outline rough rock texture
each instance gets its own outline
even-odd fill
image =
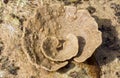
[[[36,10],[35,15],[27,19],[28,20],[24,23],[23,36],[22,45],[23,50],[27,56],[31,63],[37,64],[41,66],[42,64],[42,66],[46,64],[48,66],[47,68],[51,69],[53,67],[49,67],[48,63],[43,64],[44,62],[51,61],[55,63],[56,62],[54,61],[58,62],[62,61],[63,62],[67,60],[69,60],[73,57],[75,57],[74,60],[79,63],[82,62],[83,62],[92,55],[95,50],[101,43],[102,42],[101,35],[100,31],[98,31],[98,27],[95,21],[89,14],[86,10],[77,10],[76,7],[71,6],[63,7],[61,5],[57,4],[51,4],[53,5],[43,6],[39,6]],[[66,63],[58,64],[57,66],[59,66],[57,69],[56,65],[57,63],[55,65],[51,63],[49,63],[53,65],[49,65],[55,67],[55,68],[52,70],[56,70],[60,68],[61,67],[63,67],[68,64]],[[59,48],[59,52],[56,50],[59,43],[59,41],[57,40],[61,40],[60,45],[61,43],[61,47]],[[49,60],[45,60],[46,57]],[[51,36],[51,38],[49,37],[47,36]],[[78,55],[77,56],[77,57],[74,56]],[[73,34],[68,34],[71,33]],[[47,37],[49,38],[44,38]]]
[[[80,77],[87,78],[119,78],[120,76],[120,29],[119,31],[120,25],[120,1],[118,0],[0,0],[0,54],[0,77],[5,78],[82,78]],[[103,41],[101,45],[95,51],[93,55],[84,62],[80,63],[74,61],[75,57],[77,57],[82,53],[78,52],[80,53],[66,62],[65,61],[59,62],[52,61],[43,56],[41,49],[40,51],[41,44],[39,47],[39,42],[41,42],[47,37],[55,37],[59,40],[64,40],[68,34],[65,35],[64,38],[59,38],[59,32],[57,36],[53,35],[49,35],[51,34],[57,34],[53,32],[52,31],[60,29],[60,27],[63,27],[58,23],[61,21],[58,21],[57,25],[55,25],[57,20],[52,18],[57,18],[62,15],[66,16],[63,14],[68,13],[68,16],[63,18],[69,18],[66,20],[70,21],[71,28],[74,28],[72,24],[77,18],[74,13],[79,12],[77,11],[82,9],[83,10],[87,10],[89,11],[88,16],[92,16],[97,23],[98,24],[98,28],[102,33],[102,39]],[[85,41],[83,37],[77,37],[79,41],[79,43],[84,45]],[[40,40],[38,39],[42,35],[38,35],[39,31],[42,32],[47,35]],[[47,10],[40,6],[42,5],[47,6]],[[65,11],[63,6],[67,6],[68,9]],[[55,6],[57,7],[54,7],[54,14],[52,8],[48,8],[48,7],[52,7]],[[38,16],[35,16],[37,13],[44,14],[41,16],[38,14]],[[57,47],[59,47],[63,46],[63,42],[59,42],[62,43]],[[51,21],[48,22],[50,23],[45,23],[46,19]],[[69,9],[68,6],[74,6]],[[41,17],[41,18],[36,19],[35,17]],[[43,28],[38,26],[44,26]],[[58,28],[55,28],[55,26],[58,26]],[[65,32],[61,32],[62,35]],[[50,28],[53,30],[49,31]],[[47,29],[48,26],[49,27],[50,26],[51,27]],[[28,31],[31,29],[33,31]],[[79,46],[81,49],[81,44]],[[43,31],[47,31],[48,32],[43,32]],[[51,71],[55,71],[56,72],[51,72]],[[66,22],[65,20],[62,21]],[[48,34],[46,33],[51,32]],[[75,36],[77,36],[76,33]],[[42,11],[39,10],[41,9]],[[42,20],[44,21],[39,21]],[[26,40],[25,42],[23,41]],[[37,57],[40,56],[42,57]]]
[[[59,40],[55,37],[48,37],[43,40],[42,43],[41,48],[42,46],[41,50],[42,48],[42,54],[43,52],[44,56],[46,56],[46,58],[47,58],[54,61],[65,61],[70,59],[78,54],[78,51],[79,47],[78,49],[79,46],[77,37],[73,34],[68,34],[66,38],[67,39],[61,40]]]

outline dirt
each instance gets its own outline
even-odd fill
[[[0,57],[0,78],[120,78],[120,1],[118,0],[1,0],[0,3]],[[68,64],[64,61],[60,62],[55,62],[48,59],[42,54],[41,49],[41,44],[43,39],[47,36],[54,36],[58,38],[60,40],[64,40],[66,36],[71,30],[66,31],[61,29],[61,27],[65,28],[66,29],[64,25],[68,26],[67,25],[66,23],[62,24],[62,23],[66,21],[62,20],[61,21],[57,18],[64,14],[64,6],[74,6],[79,10],[87,10],[92,18],[94,18],[94,19],[98,25],[98,29],[102,32],[102,44],[95,50],[94,54],[85,61],[81,63],[74,62],[74,58],[67,60]],[[60,70],[54,71],[48,71],[44,69],[48,69],[50,70],[55,68]],[[61,67],[57,68],[55,66],[61,65],[59,64],[66,64]],[[49,7],[49,5],[53,5],[57,7]],[[77,18],[72,18],[72,21],[76,19]],[[76,31],[75,36],[77,32],[78,31]],[[48,21],[50,22],[45,22]]]

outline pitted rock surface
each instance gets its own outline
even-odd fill
[[[102,41],[101,37],[101,33],[98,29],[98,26],[96,22],[95,21],[86,10],[77,10],[76,7],[70,6],[66,6],[64,7],[60,5],[55,4],[51,5],[47,5],[41,6],[38,8],[36,10],[34,15],[28,18],[26,22],[24,22],[24,30],[22,43],[23,47],[22,47],[30,62],[35,65],[44,67],[48,69],[50,71],[52,71],[51,66],[50,68],[44,65],[49,65],[54,67],[55,66],[53,65],[58,66],[54,68],[53,71],[57,70],[66,65],[67,65],[67,61],[65,60],[70,60],[72,57],[77,63],[83,62],[90,57],[94,52],[96,48],[100,45]],[[66,53],[66,55],[63,51],[63,53],[59,53],[57,54],[61,54],[57,59],[57,61],[53,59],[47,58],[48,56],[45,55],[41,49],[42,47],[41,45],[46,37],[54,37],[60,40],[63,40],[63,42],[61,44],[62,48],[66,47],[65,51]],[[75,35],[73,37],[76,36],[76,38],[73,38],[77,40],[73,40],[71,39],[70,43],[74,43],[73,44],[65,46],[64,45],[65,42],[64,41],[66,38],[69,33],[70,35],[70,33]],[[69,52],[70,48],[73,48],[74,53],[70,53],[74,56],[67,56],[67,53],[70,54]],[[48,50],[53,49],[47,46],[46,51],[48,47]],[[60,61],[60,56],[61,58],[66,58]],[[69,37],[68,39],[70,39]],[[73,42],[71,42],[72,40]],[[57,42],[56,44],[58,44]],[[52,55],[51,57],[53,57]],[[51,51],[52,53],[52,50]],[[47,62],[48,61],[50,62]],[[61,61],[63,62],[60,62]]]

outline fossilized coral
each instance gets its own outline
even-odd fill
[[[77,55],[78,51],[78,40],[76,36],[72,34],[68,34],[64,43],[60,45],[62,46],[59,46],[60,43],[56,37],[48,37],[44,39],[41,47],[43,48],[41,48],[43,53],[46,57],[46,58],[50,59],[54,61],[64,61],[68,60]],[[60,49],[61,48],[63,49]]]
[[[34,15],[25,22],[24,26],[25,26],[23,35],[22,46],[23,50],[27,56],[30,62],[34,65],[40,66],[41,67],[49,71],[55,71],[63,67],[68,64],[68,61],[66,60],[70,60],[72,57],[77,63],[83,62],[93,54],[96,48],[100,45],[102,41],[101,37],[101,33],[102,32],[98,31],[98,26],[96,22],[95,21],[86,10],[77,10],[76,7],[70,6],[62,7],[61,5],[53,4],[51,5],[41,6],[38,8],[37,9]]]

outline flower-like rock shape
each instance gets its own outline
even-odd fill
[[[78,44],[78,40],[76,36],[72,34],[68,34],[64,43],[62,44],[64,45],[60,45],[59,40],[55,37],[48,37],[44,39],[41,47],[43,48],[41,48],[43,53],[46,57],[47,58],[54,61],[64,61],[68,60],[77,55],[78,51],[78,47],[79,49]],[[58,49],[63,48],[60,50]]]
[[[94,19],[94,18],[91,17],[88,11],[84,10],[77,10],[77,8],[72,6],[66,6],[64,7],[58,4],[50,4],[52,5],[47,5],[41,6],[36,9],[35,14],[31,17],[28,18],[24,23],[23,35],[22,42],[22,48],[30,62],[34,65],[40,67],[44,68],[46,70],[51,71],[55,71],[67,65],[68,64],[68,60],[72,59],[78,63],[83,62],[90,57],[91,57],[95,50],[101,43],[102,42],[101,33],[98,29],[98,26]]]

